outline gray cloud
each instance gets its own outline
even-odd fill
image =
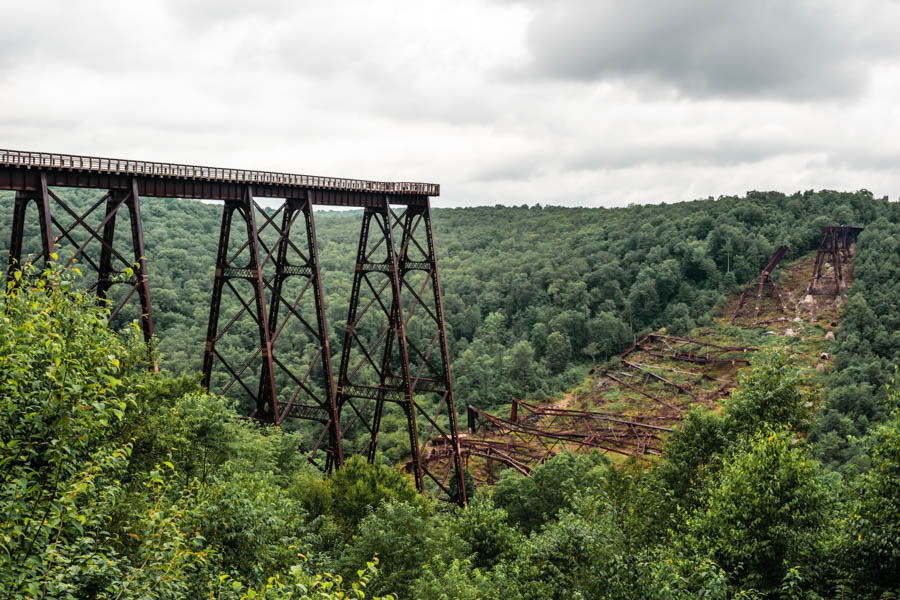
[[[577,0],[568,2],[534,2],[535,15],[526,38],[532,57],[530,72],[555,78],[591,80],[623,78],[673,87],[690,96],[769,97],[799,100],[858,95],[866,84],[869,64],[878,56],[899,56],[900,47],[893,32],[900,23],[896,3],[889,0],[849,2],[841,0],[729,0],[632,0],[626,3],[613,0]]]
[[[706,1],[468,0],[345,1],[338,3],[280,0],[249,3],[236,0],[151,0],[141,3],[94,0],[88,6],[61,0],[0,1],[0,14],[16,26],[0,39],[0,136],[3,146],[379,179],[438,181],[444,187],[440,205],[514,203],[616,204],[683,200],[755,189],[868,188],[880,193],[900,187],[900,142],[889,133],[900,129],[900,62],[892,29],[900,30],[900,2],[877,0]],[[518,78],[502,77],[515,64]]]
[[[733,168],[754,164],[781,156],[813,153],[817,150],[809,144],[802,144],[792,140],[782,140],[777,143],[753,142],[742,142],[726,139],[718,139],[705,143],[701,140],[691,142],[684,140],[674,143],[643,143],[639,140],[616,143],[606,142],[579,145],[578,148],[563,152],[557,150],[528,153],[490,161],[474,170],[470,180],[474,182],[499,182],[524,181],[552,174],[593,173],[607,171],[626,170],[643,167],[679,166],[686,168],[701,166],[706,167]]]

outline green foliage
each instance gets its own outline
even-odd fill
[[[850,552],[849,571],[854,584],[869,593],[874,594],[883,589],[900,589],[900,410],[895,409],[890,420],[874,431],[875,446],[872,453],[872,468],[850,488],[851,494],[844,543]],[[894,402],[898,401],[898,394],[895,389],[891,395]]]
[[[226,575],[220,577],[217,589],[213,592],[216,598],[222,599],[259,600],[362,600],[367,597],[366,588],[371,579],[378,575],[378,559],[376,558],[366,564],[366,568],[357,571],[357,580],[352,582],[348,588],[344,586],[344,579],[340,576],[326,573],[313,576],[307,575],[299,564],[292,566],[286,576],[276,575],[269,578],[263,583],[255,586],[246,586],[238,580],[232,579]],[[385,596],[374,596],[372,600],[396,600],[396,596],[390,594]]]
[[[792,368],[790,356],[782,350],[776,349],[760,353],[754,357],[751,369],[742,373],[739,377],[739,384],[726,404],[724,414],[729,428],[740,435],[748,435],[762,428],[769,427],[787,426],[796,431],[805,433],[809,429],[812,403],[803,393],[796,370]]]
[[[353,456],[346,461],[344,467],[337,471],[326,483],[329,500],[325,501],[318,499],[314,502],[327,505],[330,509],[326,514],[331,514],[344,531],[352,534],[369,511],[385,501],[397,501],[417,507],[425,511],[431,510],[430,502],[417,493],[410,476],[398,470],[378,462],[371,464],[367,463],[363,457]]]
[[[695,409],[688,413],[665,447],[664,459],[654,472],[666,490],[670,490],[671,498],[683,507],[692,507],[696,505],[711,476],[718,472],[723,454],[729,450],[733,443],[732,433],[727,426],[726,421],[716,414],[703,409]]]
[[[728,573],[733,581],[743,587],[752,587],[767,593],[777,588],[794,565],[817,565],[820,549],[818,541],[827,520],[828,498],[814,462],[807,455],[802,445],[785,430],[769,432],[761,431],[753,435],[742,449],[725,462],[720,473],[709,485],[703,507],[697,510],[689,523],[691,548],[701,556],[709,556]]]
[[[484,570],[494,567],[497,563],[514,557],[522,541],[521,536],[507,521],[507,515],[505,511],[494,506],[492,502],[481,494],[472,499],[468,507],[456,511],[448,527],[450,535],[465,543],[471,553],[471,563],[473,567]]]
[[[429,516],[429,512],[424,506],[391,501],[380,504],[360,522],[358,531],[346,549],[340,562],[341,569],[348,573],[368,557],[377,556],[383,562],[379,575],[371,582],[374,593],[383,593],[388,590],[396,592],[400,597],[409,597],[409,587],[418,575],[422,564],[426,563],[433,554],[431,540],[436,537],[433,523]]]
[[[880,217],[859,235],[853,269],[854,280],[834,346],[835,362],[829,381],[825,407],[810,437],[823,461],[831,467],[851,471],[865,470],[869,465],[861,441],[873,426],[884,420],[888,414],[888,397],[887,386],[900,360],[900,237],[900,227],[896,218],[892,221]]]
[[[569,506],[577,491],[598,479],[600,474],[593,467],[605,465],[609,459],[598,453],[576,455],[564,453],[553,457],[543,464],[535,467],[530,478],[522,477],[510,469],[504,471],[499,482],[493,487],[493,499],[495,504],[507,513],[509,521],[527,533],[554,519],[560,510]]]
[[[148,351],[138,334],[119,336],[106,326],[106,314],[63,273],[52,267],[43,277],[10,290],[0,305],[0,532],[0,588],[9,598],[156,598],[199,597],[215,593],[217,597],[354,597],[374,571],[345,591],[337,578],[306,575],[300,545],[307,546],[305,512],[289,492],[289,482],[300,473],[297,437],[243,422],[218,399],[197,394],[194,378],[150,375]],[[233,576],[252,583],[247,587],[230,580]]]
[[[133,326],[118,336],[105,327],[106,315],[82,289],[85,284],[53,270],[44,280],[21,277],[23,285],[0,301],[0,588],[10,598],[366,598],[390,592],[421,599],[480,598],[765,598],[880,597],[899,588],[900,421],[885,386],[898,360],[898,210],[866,193],[807,192],[790,196],[752,192],[747,197],[613,210],[498,208],[435,211],[453,366],[459,403],[495,409],[515,396],[542,396],[583,378],[584,362],[608,359],[649,327],[683,331],[708,320],[710,310],[731,287],[755,276],[775,246],[787,242],[798,255],[814,247],[819,227],[839,220],[872,223],[860,238],[853,287],[835,346],[836,361],[823,414],[810,435],[820,455],[844,474],[825,473],[811,457],[802,437],[810,427],[806,388],[784,351],[760,355],[721,411],[691,412],[655,464],[615,463],[599,455],[558,455],[525,478],[506,470],[493,490],[478,490],[468,508],[443,511],[418,495],[406,474],[383,463],[405,458],[405,419],[386,413],[379,448],[385,453],[373,466],[357,458],[326,480],[305,461],[310,431],[263,427],[239,418],[229,402],[200,393],[196,378],[218,222],[218,208],[181,201],[147,202],[144,213],[163,364],[175,370],[150,377],[148,352]],[[358,225],[358,213],[322,214],[318,220],[332,347],[339,347]],[[222,351],[254,343],[251,327]],[[302,335],[290,344],[306,349]]]
[[[0,316],[0,461],[0,585],[11,597],[66,596],[85,585],[103,588],[136,577],[133,564],[120,560],[115,536],[105,529],[126,495],[119,479],[123,476],[132,447],[128,441],[115,438],[128,408],[136,401],[133,389],[147,365],[146,349],[134,338],[123,340],[107,329],[104,315],[91,306],[92,300],[77,291],[68,276],[53,268],[33,285],[26,283],[6,291]],[[173,540],[159,539],[152,546],[142,545],[144,552],[162,554],[174,567],[181,557],[168,543],[180,546],[176,535]]]

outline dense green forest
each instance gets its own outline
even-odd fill
[[[136,598],[169,597],[359,597],[393,593],[402,598],[881,598],[900,591],[900,403],[890,384],[900,353],[898,290],[900,263],[900,210],[868,193],[823,192],[759,193],[679,204],[606,209],[502,207],[436,210],[434,218],[458,403],[496,409],[514,396],[542,399],[581,380],[591,363],[606,359],[646,331],[662,327],[677,334],[707,322],[726,294],[756,275],[775,247],[788,243],[795,258],[815,248],[821,225],[864,223],[854,267],[855,280],[834,345],[835,362],[824,389],[808,390],[783,351],[761,355],[719,411],[690,413],[657,462],[614,465],[601,455],[559,455],[524,478],[506,470],[497,486],[479,490],[468,508],[449,510],[415,494],[408,478],[387,463],[402,456],[402,444],[389,436],[401,423],[385,420],[384,462],[372,466],[356,460],[325,481],[298,454],[304,433],[265,428],[240,419],[227,400],[203,395],[197,383],[219,223],[218,207],[175,200],[148,201],[142,205],[162,374],[147,374],[148,354],[132,328],[116,335],[104,327],[102,309],[80,294],[71,274],[51,273],[45,284],[23,286],[3,300],[0,340],[0,461],[2,468],[0,583],[10,597]],[[333,352],[339,351],[358,233],[359,212],[321,213],[316,219]],[[10,201],[0,202],[0,243],[7,243]]]

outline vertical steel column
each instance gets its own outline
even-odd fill
[[[836,287],[836,292],[839,294],[843,286],[842,259],[842,251],[838,231],[833,229],[831,232],[831,250],[833,266],[835,271]]]
[[[335,466],[339,468],[343,465],[343,453],[340,432],[340,424],[335,394],[330,345],[329,341],[318,252],[317,248],[316,235],[312,204],[308,199],[303,208],[306,226],[308,249],[308,256],[311,263],[311,272],[317,323],[320,341],[322,345],[321,360],[321,365],[323,373],[323,388],[326,394],[328,417],[327,427],[329,440],[328,455]]]
[[[364,270],[368,256],[367,250],[370,225],[377,211],[368,206],[364,211],[362,219],[353,279],[341,355],[337,385],[335,395],[339,422],[346,423],[346,428],[341,430],[341,439],[343,444],[347,430],[358,418],[368,428],[372,438],[378,436],[365,421],[363,411],[373,395],[354,390],[352,380],[357,370],[351,371],[350,359],[353,348],[357,342],[371,364],[371,358],[364,345],[357,338],[357,326],[360,316],[359,305],[361,289],[366,274]],[[344,408],[349,405],[355,413],[348,419],[343,415]],[[365,402],[360,409],[353,404],[353,398],[365,398]],[[330,472],[334,466],[332,459],[329,455],[327,469]],[[374,397],[377,398],[378,391],[374,390]],[[368,306],[362,310],[363,314],[367,311]]]
[[[233,376],[232,382],[239,380],[249,365],[249,361],[235,371],[215,350],[215,344],[236,319],[219,332],[218,325],[223,288],[227,285],[248,311],[251,306],[237,292],[230,282],[235,279],[247,280],[252,284],[256,313],[255,318],[259,334],[259,350],[255,353],[262,356],[260,388],[265,393],[256,395],[254,417],[267,422],[277,422],[277,399],[274,381],[271,340],[265,300],[265,281],[262,274],[262,264],[259,257],[259,240],[251,186],[246,186],[240,200],[226,201],[224,210],[220,236],[203,367],[203,386],[209,389],[214,359],[218,356]],[[229,256],[229,243],[233,218],[236,213],[246,225],[247,241],[234,256]],[[242,252],[244,248],[249,248],[249,260],[246,266],[236,266],[232,263]],[[241,380],[241,385],[246,386]]]
[[[135,277],[141,312],[141,325],[145,341],[149,343],[155,332],[152,316],[146,255],[145,250],[137,180],[132,178],[131,194],[126,203],[130,214]]]
[[[106,205],[106,214],[102,242],[98,276],[97,291],[98,298],[105,300],[112,285],[113,268],[112,263],[113,254],[112,249],[114,243],[115,233],[116,215],[122,201],[121,194],[110,191]]]
[[[328,335],[312,205],[309,200],[288,199],[283,207],[281,227],[278,231],[278,239],[270,256],[275,255],[275,271],[268,283],[271,294],[268,318],[270,341],[273,346],[273,363],[297,386],[288,400],[278,400],[277,423],[289,417],[317,421],[323,425],[323,431],[309,459],[315,464],[314,457],[326,436],[327,442],[324,470],[343,465],[343,458],[337,409],[335,399],[330,346]],[[275,342],[292,319],[296,320],[318,345],[316,354],[304,373],[295,371],[284,359]],[[312,290],[315,315],[314,326],[299,312],[298,307],[304,295]],[[306,246],[302,251],[292,240],[292,226],[301,214],[305,223]],[[306,283],[295,298],[284,297],[284,282],[291,277],[306,277]],[[322,396],[316,393],[305,383],[318,362],[321,371]],[[306,396],[314,400],[314,405],[297,403],[296,399],[304,392]],[[298,354],[295,348],[290,348],[290,358]],[[284,317],[279,319],[282,304],[286,310]],[[268,221],[274,228],[274,214]],[[299,258],[300,263],[291,260],[291,256]]]
[[[32,201],[32,195],[22,191],[16,191],[15,197],[13,217],[9,250],[7,277],[8,282],[14,282],[13,272],[17,269],[22,269],[21,258],[24,235],[25,219],[28,202]]]
[[[99,264],[95,264],[98,274],[96,286],[97,297],[106,300],[113,285],[120,282],[114,281],[113,277],[124,273],[114,269],[113,258],[117,259],[126,268],[131,268],[133,274],[128,282],[132,286],[130,290],[116,307],[112,309],[110,319],[114,318],[136,290],[139,299],[141,327],[145,342],[149,343],[155,332],[152,315],[152,307],[150,299],[147,262],[144,244],[142,222],[140,210],[140,198],[136,179],[132,179],[130,189],[126,190],[111,190],[107,196],[105,215],[101,223],[102,229],[102,237],[85,225],[84,220],[93,210],[77,218],[76,223],[80,222],[92,234],[88,241],[94,238],[98,239],[101,245]],[[117,215],[123,205],[128,208],[131,228],[131,239],[133,262],[129,264],[126,258],[115,249],[115,238]],[[73,259],[81,256],[88,242],[84,243],[73,256]]]
[[[406,415],[415,483],[418,490],[424,493],[424,481],[420,465],[416,412],[412,397],[408,352],[402,313],[400,263],[394,242],[392,216],[388,197],[384,197],[382,206],[366,208],[364,212],[340,366],[337,393],[339,418],[345,422],[342,411],[349,405],[355,413],[346,421],[348,427],[356,420],[362,421],[368,430],[370,439],[365,450],[370,462],[375,458],[381,419],[386,401],[399,404]],[[370,346],[360,338],[357,329],[360,319],[376,304],[386,314],[387,326]],[[363,360],[374,369],[379,381],[360,381],[359,366],[351,367],[351,350],[358,346],[364,356]],[[373,293],[373,299],[360,311],[360,293],[364,283]],[[387,280],[377,289],[369,278],[369,274],[383,274]],[[370,423],[365,423],[365,409],[373,399],[375,403]],[[381,261],[371,261],[373,253],[383,246],[385,259]],[[371,354],[383,343],[382,354],[377,365]],[[374,223],[381,236],[369,239]],[[390,309],[382,296],[390,293]],[[361,406],[355,406],[353,399],[365,400]],[[368,243],[377,240],[370,251]],[[399,375],[394,370],[395,365],[399,367]]]
[[[823,227],[819,245],[818,247],[812,274],[807,290],[807,294],[812,294],[818,285],[822,277],[822,272],[824,265],[824,260],[827,253],[827,249],[829,234],[827,227]]]
[[[405,251],[410,233],[408,228],[404,227],[402,236],[401,251],[399,255],[394,242],[393,229],[393,215],[387,197],[383,209],[385,243],[387,248],[388,276],[391,287],[391,303],[389,324],[390,330],[383,354],[380,387],[385,390],[393,388],[404,395],[401,405],[407,420],[407,428],[410,444],[412,472],[418,490],[424,492],[424,480],[421,463],[420,449],[410,369],[409,353],[406,335],[402,301],[402,282],[406,269]],[[385,397],[383,391],[377,399],[373,425],[374,436],[369,447],[369,462],[374,461]],[[392,363],[393,345],[397,343],[400,372],[399,377],[394,373]]]
[[[49,194],[45,172],[41,172],[40,177],[41,188],[39,192],[23,191],[16,191],[9,253],[7,279],[13,281],[13,270],[23,268],[21,253],[24,239],[25,220],[28,203],[34,201],[37,206],[40,232],[42,244],[42,256],[45,267],[49,261],[55,244],[53,233],[49,201]]]
[[[819,246],[817,252],[812,276],[807,291],[808,295],[812,293],[821,281],[826,257],[830,257],[831,262],[834,273],[835,293],[839,295],[844,285],[842,263],[849,261],[849,252],[850,236],[854,233],[847,227],[823,227]]]
[[[445,397],[449,422],[449,430],[454,455],[453,460],[458,493],[456,500],[460,505],[466,505],[467,499],[458,432],[457,416],[448,348],[437,258],[435,248],[430,199],[426,199],[426,204],[423,211],[423,216],[425,220],[428,258],[435,308],[436,325],[438,329],[439,341],[439,348],[443,373],[439,378],[445,390]],[[407,245],[406,252],[410,249]]]

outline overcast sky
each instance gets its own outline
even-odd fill
[[[668,202],[757,190],[866,189],[896,199],[900,193],[900,3],[893,0],[452,0],[306,2],[293,0],[186,0],[98,1],[0,0],[0,147],[376,179],[442,183],[440,206],[534,203],[597,206]]]

